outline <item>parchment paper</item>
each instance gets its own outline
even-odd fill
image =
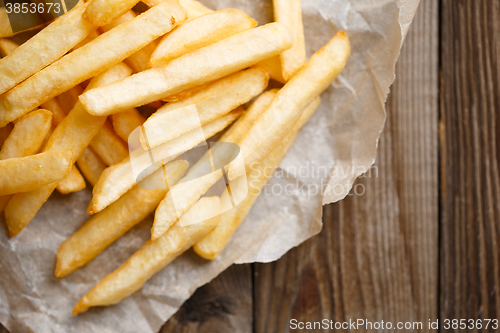
[[[352,54],[343,73],[322,96],[322,103],[318,111],[303,130],[275,176],[266,187],[250,214],[217,260],[209,262],[199,258],[190,250],[145,284],[144,288],[117,305],[105,308],[92,309],[87,313],[74,317],[70,313],[75,303],[103,277],[118,267],[150,237],[151,217],[116,242],[88,265],[66,278],[58,279],[54,277],[55,255],[61,243],[89,218],[85,212],[90,198],[90,189],[66,196],[55,193],[43,207],[32,222],[15,239],[9,239],[5,224],[0,220],[0,322],[12,332],[157,332],[161,326],[199,286],[207,283],[233,263],[266,262],[278,259],[290,249],[321,231],[322,205],[340,200],[348,194],[356,177],[368,170],[374,161],[378,139],[385,121],[385,101],[394,77],[395,64],[404,38],[420,0],[302,0],[307,51],[309,56],[323,45],[340,29],[344,29],[352,41]],[[261,24],[272,21],[272,0],[201,0],[212,9],[233,7],[245,10]]]

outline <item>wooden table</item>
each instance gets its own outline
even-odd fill
[[[428,320],[500,318],[500,141],[497,137],[500,133],[500,0],[422,0],[396,67],[397,78],[387,101],[387,123],[379,145],[376,166],[378,173],[356,181],[366,188],[363,196],[350,196],[341,202],[324,207],[324,230],[276,262],[268,264],[234,265],[209,284],[199,289],[164,326],[160,332],[250,332],[288,332],[292,318],[302,321],[365,319],[371,321],[422,322],[426,332]]]

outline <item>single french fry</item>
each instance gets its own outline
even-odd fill
[[[87,311],[89,307],[111,305],[119,302],[141,288],[145,282],[187,250],[199,239],[215,228],[219,222],[220,202],[219,197],[204,197],[186,213],[177,224],[163,236],[155,241],[149,240],[119,268],[105,277],[76,304],[72,313],[73,315]],[[215,216],[207,220],[207,216]]]
[[[19,157],[25,157],[37,153],[42,145],[51,127],[51,113],[46,110],[36,110],[18,119],[14,127],[10,132],[4,143],[1,147],[0,154],[0,160]],[[11,196],[7,195],[8,196],[0,196],[0,214],[3,212]]]
[[[269,107],[257,120],[241,142],[240,147],[246,169],[254,162],[260,162],[289,132],[300,117],[303,109],[310,101],[324,91],[343,70],[350,54],[350,42],[344,31],[339,31],[330,41],[311,57],[309,61],[278,93]],[[245,173],[245,168],[241,167],[233,161],[229,168],[228,177],[230,181]]]
[[[37,153],[41,147],[44,140],[51,127],[52,113],[46,110],[40,109],[41,110],[36,110],[18,119],[13,129],[10,133],[0,151],[0,160],[19,157],[26,157]]]
[[[83,151],[80,157],[76,162],[77,165],[83,175],[89,182],[93,186],[96,184],[100,176],[107,166],[91,148],[87,146]]]
[[[75,192],[82,190],[86,187],[86,183],[84,178],[74,164],[70,170],[67,176],[60,180],[57,185],[56,189],[62,194],[67,194]]]
[[[269,79],[269,74],[266,68],[259,67],[255,67],[228,76],[215,82],[200,92],[178,103],[168,104],[160,109],[142,125],[141,134],[141,143],[144,149],[148,149],[153,148],[163,143],[173,139],[198,127],[216,119],[230,112],[239,106],[248,102],[253,98],[262,93],[267,86]],[[196,109],[192,113],[188,113],[182,106],[195,105]]]
[[[94,89],[83,94],[80,99],[88,112],[94,115],[107,115],[123,111],[139,105],[143,105],[220,78],[250,66],[264,59],[278,54],[291,47],[291,38],[288,29],[278,23],[271,23],[238,34],[173,60],[166,66],[145,71],[134,75],[129,78],[102,88]]]
[[[115,201],[134,186],[139,181],[153,173],[156,169],[160,167],[160,163],[164,164],[173,160],[181,154],[196,146],[203,141],[221,131],[241,115],[240,110],[229,114],[203,126],[202,129],[203,133],[201,138],[199,129],[187,133],[175,139],[165,143],[151,150],[147,151],[139,149],[131,153],[129,157],[123,161],[108,168],[104,171],[96,185],[94,186],[92,199],[87,210],[89,214],[97,213],[105,208]],[[137,167],[148,172],[142,172],[139,180],[135,177],[131,166],[132,160]],[[156,163],[153,167],[151,157],[154,157]]]
[[[76,161],[84,149],[89,145],[91,140],[105,123],[106,117],[97,117],[89,115],[79,102],[73,109],[54,131],[46,145],[43,151],[50,151],[73,150],[72,163]],[[46,201],[57,186],[57,181],[34,191],[25,193],[19,193],[13,196],[5,208],[5,217],[11,237],[17,235],[33,218],[41,207]],[[91,89],[94,87],[108,84],[114,81],[122,79],[131,74],[131,69],[121,62],[108,70],[92,79],[87,89]]]
[[[258,23],[243,11],[237,9],[229,8],[209,13],[197,18],[183,24],[167,35],[163,38],[152,55],[149,61],[149,67],[162,67],[172,60],[177,58],[185,54],[190,53],[221,40],[252,28]]]
[[[8,39],[0,39],[0,55],[2,58],[5,57],[13,52],[18,46],[18,44]]]
[[[155,50],[158,44],[156,40],[153,41],[124,60],[125,63],[136,73],[143,71],[148,69],[148,63],[151,56]],[[121,24],[133,19],[137,16],[133,11],[129,10],[109,24],[100,28],[105,32],[106,32],[116,27]]]
[[[293,35],[293,47],[280,54],[281,63],[283,78],[287,81],[297,73],[305,63],[306,57],[304,30],[302,20],[301,0],[273,0],[275,21],[283,24],[289,28]]]
[[[128,155],[128,150],[127,146],[117,135],[114,131],[111,124],[107,121],[105,124],[93,139],[90,145],[103,162],[109,166],[120,162],[125,159]]]
[[[213,11],[199,2],[194,0],[179,0],[179,3],[184,7],[188,14],[188,19],[191,20],[211,12]],[[166,0],[146,0],[142,2],[144,2],[149,6],[151,7],[156,5]]]
[[[232,207],[231,199],[227,188],[221,196],[222,212],[219,225],[212,231],[197,242],[193,247],[194,251],[203,258],[211,260],[215,259],[222,251],[231,237],[248,214],[251,208],[260,194],[263,188],[268,182],[283,159],[293,144],[301,129],[307,122],[317,109],[320,103],[320,98],[317,97],[305,108],[299,120],[294,126],[292,130],[280,144],[262,161],[252,166],[246,175],[241,176],[232,182],[230,188],[232,198],[237,197],[246,193],[242,191],[248,191],[246,198],[238,205],[229,210],[225,210],[226,207]]]
[[[57,254],[57,260],[55,276],[60,278],[70,274],[91,261],[107,247],[154,211],[160,201],[168,191],[168,187],[162,188],[153,184],[152,188],[144,188],[137,185],[104,210],[94,216],[64,242],[61,245]],[[163,183],[168,182],[168,186],[174,185],[182,176],[188,167],[188,162],[180,160],[170,163],[144,180],[147,181],[160,179]],[[164,180],[164,171],[166,175]]]
[[[72,151],[63,151],[61,152],[46,152],[39,154],[21,158],[12,158],[0,161],[0,195],[6,195],[21,192],[27,192],[32,191],[51,183],[62,179],[70,172]]]
[[[121,25],[102,35],[79,49],[68,54],[15,87],[0,97],[0,126],[4,126],[8,122],[12,121],[52,98],[113,66],[167,32],[186,19],[185,10],[180,5],[164,2],[150,9],[132,20]]]
[[[286,84],[286,80],[283,77],[281,64],[281,60],[279,56],[276,56],[263,60],[256,65],[261,66],[266,68],[270,71],[270,75],[272,79],[280,83]]]
[[[93,31],[96,27],[83,19],[82,15],[87,5],[78,5],[69,12],[49,25],[18,48],[11,54],[0,61],[0,94],[4,93],[43,68],[60,58]],[[30,111],[42,103],[40,103],[27,110]]]
[[[133,130],[140,126],[145,122],[146,118],[135,109],[131,109],[120,113],[114,114],[111,117],[112,124],[115,131],[118,136],[126,142],[128,143],[129,137]]]
[[[93,24],[97,26],[103,26],[108,24],[115,19],[131,9],[140,1],[138,0],[91,0],[88,6],[83,15],[84,19]]]
[[[181,216],[222,177],[222,171],[213,172],[207,175],[206,170],[212,170],[213,157],[214,153],[206,152],[197,163],[193,165],[183,179],[169,191],[156,209],[154,221],[151,233],[153,240],[162,236],[173,224]],[[269,105],[276,94],[278,90],[274,89],[262,94],[256,99],[242,117],[237,120],[219,140],[219,142],[237,143],[241,140],[253,123],[259,116]]]
[[[57,100],[67,115],[70,112],[77,102],[79,97],[83,92],[83,88],[79,85],[77,85],[73,87],[64,92],[63,92],[56,97]]]

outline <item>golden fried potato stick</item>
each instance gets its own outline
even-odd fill
[[[194,251],[203,258],[211,260],[215,259],[222,251],[231,237],[248,214],[251,208],[260,194],[263,188],[268,182],[283,159],[293,144],[301,129],[307,122],[317,109],[320,103],[320,98],[316,97],[304,110],[301,117],[292,130],[280,144],[262,161],[253,165],[246,175],[238,177],[230,186],[231,194],[233,198],[239,195],[244,195],[248,188],[248,193],[245,199],[241,203],[229,210],[224,209],[232,206],[231,200],[227,188],[221,196],[222,212],[219,225],[212,231],[196,243],[193,247]]]
[[[148,63],[150,58],[152,54],[155,50],[158,44],[156,40],[150,43],[127,58],[123,61],[136,73],[149,69],[148,68]],[[129,10],[126,13],[119,17],[109,24],[100,28],[105,32],[106,32],[116,27],[121,24],[133,19],[137,16],[133,11]]]
[[[18,119],[14,127],[10,132],[4,143],[1,147],[0,154],[0,160],[18,157],[24,157],[35,154],[39,151],[51,127],[52,114],[46,110],[36,110]],[[0,214],[3,212],[11,196],[7,195],[8,196],[0,196]]]
[[[162,67],[172,60],[177,58],[185,54],[190,53],[221,40],[252,28],[258,23],[243,11],[237,9],[229,8],[207,14],[187,22],[177,28],[163,38],[151,56],[149,63],[149,67]]]
[[[88,6],[83,15],[83,18],[89,22],[97,26],[103,26],[108,24],[115,19],[119,17],[134,7],[140,0],[90,0]]]
[[[181,154],[191,149],[210,137],[221,131],[241,115],[242,111],[234,111],[229,114],[203,126],[203,137],[200,137],[200,133],[199,129],[187,133],[175,139],[165,143],[151,150],[147,151],[139,149],[131,153],[129,158],[106,169],[93,189],[93,197],[87,210],[89,214],[97,213],[105,208],[115,201],[129,190],[139,181],[148,176],[156,170],[152,166],[151,156],[155,156],[155,162],[160,162],[164,164],[173,160]],[[135,178],[131,165],[131,158],[140,170],[148,170],[148,173],[142,173],[140,179]],[[160,163],[154,164],[159,169]]]
[[[273,0],[273,4],[275,21],[283,24],[289,28],[293,35],[293,47],[280,54],[281,63],[283,78],[287,81],[297,73],[305,63],[306,57],[304,30],[302,20],[301,0]]]
[[[105,124],[97,134],[91,142],[90,146],[96,153],[100,157],[103,162],[109,166],[120,162],[125,159],[128,155],[128,147],[114,131],[111,124],[107,121]]]
[[[174,224],[177,219],[181,216],[222,177],[222,171],[214,172],[210,174],[206,175],[206,170],[212,170],[211,166],[213,153],[207,152],[197,163],[192,166],[186,175],[179,183],[171,188],[156,210],[153,226],[151,230],[152,240],[156,239],[160,237]],[[269,105],[276,94],[278,90],[274,89],[262,94],[254,101],[242,117],[237,120],[219,140],[221,142],[237,143],[241,140],[253,123],[259,116]]]
[[[193,245],[199,239],[215,228],[219,222],[220,202],[219,197],[206,197],[201,199],[163,236],[155,241],[148,241],[119,268],[105,277],[97,284],[76,304],[72,314],[74,315],[87,311],[90,306],[105,306],[115,304],[119,302],[141,288],[147,280],[164,268]],[[207,216],[215,216],[207,220]]]
[[[123,111],[139,105],[143,105],[220,78],[250,66],[264,59],[278,54],[291,47],[291,37],[287,28],[277,23],[270,23],[235,35],[173,60],[166,66],[145,71],[134,75],[126,79],[108,86],[89,91],[80,96],[80,100],[90,114],[97,115],[107,115]]]
[[[39,154],[21,158],[12,158],[0,161],[0,195],[5,195],[23,192],[29,192],[64,178],[69,172],[71,167],[72,153],[70,150],[57,152],[46,152]]]
[[[8,39],[0,39],[0,55],[1,57],[5,57],[13,52],[19,45],[16,43]]]
[[[87,5],[78,5],[69,12],[46,27],[18,48],[11,54],[4,58],[0,62],[0,94],[4,93],[16,85],[55,61],[60,58],[93,31],[96,27],[83,19],[82,15]],[[27,110],[30,111],[42,103],[40,103]]]
[[[163,143],[173,139],[198,127],[216,119],[226,114],[249,101],[263,92],[268,85],[269,77],[267,69],[260,67],[254,67],[228,76],[213,83],[203,90],[196,94],[180,102],[168,104],[161,108],[142,125],[141,134],[141,144],[144,149],[153,148]],[[188,113],[184,107],[188,105],[195,105],[196,107],[192,113]]]
[[[129,137],[133,130],[142,125],[147,119],[135,108],[119,113],[111,115],[111,121],[116,134],[126,142],[128,142]]]
[[[79,102],[73,109],[54,131],[46,145],[43,151],[54,151],[67,150],[71,149],[73,153],[72,158],[74,163],[103,125],[107,117],[97,117],[89,115]],[[19,193],[13,196],[7,205],[5,211],[5,216],[11,237],[16,235],[29,223],[57,186],[57,181],[35,191],[24,193]],[[87,88],[91,89],[96,86],[105,85],[117,80],[119,80],[131,74],[131,69],[121,62],[108,70],[92,79]]]
[[[100,176],[107,166],[97,155],[90,147],[86,147],[83,151],[80,157],[76,162],[77,165],[80,171],[91,185],[94,186],[97,182]]]
[[[0,126],[4,126],[8,122],[14,120],[48,100],[113,66],[172,29],[186,19],[185,10],[179,5],[164,2],[150,9],[132,20],[121,25],[102,35],[79,49],[68,54],[23,82],[0,97]],[[39,53],[34,50],[33,54]]]
[[[211,12],[213,11],[199,2],[194,0],[179,0],[179,3],[184,7],[188,14],[188,19],[191,20]],[[147,5],[151,7],[156,5],[166,0],[144,0],[143,2],[147,4]]]
[[[276,56],[263,60],[256,65],[261,66],[266,68],[270,71],[270,75],[272,79],[280,83],[281,83],[285,84],[286,82],[283,76],[282,72],[281,61],[279,56]]]
[[[177,183],[189,166],[188,162],[182,160],[172,162],[165,166],[146,178],[143,182],[153,182],[152,186],[135,186],[107,208],[95,215],[61,245],[57,254],[57,260],[55,276],[60,278],[68,275],[90,262],[106,248],[154,211],[158,204],[168,191],[168,187],[162,188],[155,184],[159,178],[164,184],[167,180],[169,187]]]
[[[350,53],[350,42],[344,31],[339,31],[330,41],[311,57],[309,61],[278,93],[269,107],[258,119],[240,143],[241,151],[245,167],[249,167],[252,163],[261,161],[289,132],[300,117],[305,106],[328,87],[344,68]],[[241,175],[245,175],[245,168],[234,162],[229,167],[228,177],[230,181]]]

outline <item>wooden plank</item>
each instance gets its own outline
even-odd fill
[[[215,332],[220,333],[252,333],[252,274],[250,264],[245,265],[233,265],[225,271],[210,283],[198,289],[191,298],[186,301],[180,309],[163,327],[160,332],[165,333]]]
[[[291,251],[276,263],[254,265],[256,273],[254,284],[255,332],[289,332],[291,318],[300,321],[321,321],[324,317],[336,321],[363,319],[371,321],[421,321],[425,329],[429,319],[437,319],[438,271],[438,23],[438,3],[433,0],[423,0],[403,48],[397,67],[397,77],[387,104],[388,117],[386,127],[379,144],[376,166],[367,177],[356,181],[358,192],[366,191],[362,196],[353,195],[338,203],[324,208],[324,230],[317,236]]]
[[[500,148],[500,85],[499,64],[500,0],[442,0],[441,56],[442,69],[440,130],[441,152],[442,195],[440,270],[440,319],[500,319],[500,204],[500,182],[499,178]],[[497,331],[490,326],[488,331]]]

